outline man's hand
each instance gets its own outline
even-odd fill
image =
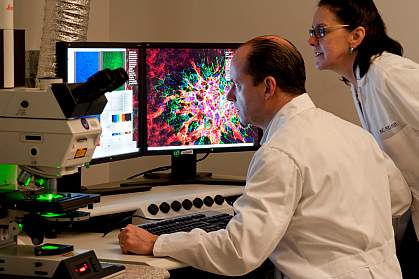
[[[137,254],[149,255],[153,254],[154,244],[158,237],[157,235],[152,234],[145,230],[133,225],[129,224],[125,229],[121,230],[118,236],[119,240],[119,244],[123,253],[129,253],[129,252]]]

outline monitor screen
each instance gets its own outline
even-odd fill
[[[176,150],[193,150],[199,152],[241,151],[254,149],[258,146],[259,136],[259,129],[250,126],[244,127],[240,124],[238,115],[233,103],[227,100],[227,96],[230,86],[230,64],[235,50],[240,44],[214,43],[155,43],[146,44],[145,53],[145,77],[146,119],[147,135],[145,152],[171,154]]]
[[[132,157],[140,155],[140,134],[139,115],[140,111],[139,98],[139,74],[141,54],[141,44],[132,43],[88,42],[57,42],[57,76],[63,78],[65,82],[74,83],[81,83],[87,81],[88,77],[105,68],[114,69],[122,67],[128,72],[129,79],[124,85],[112,92],[105,93],[108,102],[102,114],[96,116],[100,121],[102,129],[102,133],[100,137],[100,141],[94,152],[92,163],[116,160]]]

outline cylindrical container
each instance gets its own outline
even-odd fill
[[[3,83],[1,87],[6,88],[14,88],[14,42],[13,19],[13,0],[0,0],[0,29],[2,33],[3,40],[4,41],[0,43],[2,47],[3,53],[0,53],[3,57],[3,65],[0,65],[3,69]]]
[[[45,3],[44,22],[40,50],[40,54],[37,75],[38,78],[50,78],[55,77],[56,54],[55,49],[56,41],[63,41],[67,42],[78,41],[86,41],[87,35],[90,6],[90,0],[46,0]]]

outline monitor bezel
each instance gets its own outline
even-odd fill
[[[56,42],[56,76],[63,79],[64,82],[67,82],[68,70],[67,72],[68,50],[70,48],[134,48],[138,49],[139,56],[138,67],[138,71],[142,71],[144,63],[142,61],[144,49],[143,44],[138,42],[107,42],[105,41],[101,42],[97,41],[93,42],[61,42]],[[106,157],[94,158],[88,163],[91,165],[135,158],[143,156],[143,148],[144,144],[143,142],[145,138],[143,134],[144,129],[141,127],[137,127],[139,135],[137,145],[138,151],[122,154],[108,156]],[[139,96],[137,96],[138,102],[138,111],[137,123],[142,126],[141,117],[143,107],[142,102],[142,96],[141,92],[143,87],[141,83],[143,79],[143,75],[141,72],[137,72],[138,82],[138,88]]]
[[[256,151],[260,146],[260,141],[262,137],[262,129],[255,127],[257,129],[258,137],[257,141],[253,146],[221,147],[196,147],[192,146],[189,148],[182,146],[182,148],[161,149],[157,150],[156,149],[150,150],[148,145],[147,118],[147,91],[146,74],[147,76],[146,67],[146,50],[149,48],[194,48],[199,49],[208,48],[206,49],[217,48],[236,49],[243,43],[227,42],[220,43],[218,42],[146,42],[144,45],[143,57],[140,59],[145,62],[141,64],[144,68],[141,69],[143,74],[141,84],[142,87],[141,92],[143,92],[142,97],[143,112],[141,122],[140,123],[144,130],[143,146],[142,148],[144,156],[161,155],[186,154],[213,153],[241,152],[250,151]]]

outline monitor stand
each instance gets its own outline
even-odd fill
[[[245,179],[238,179],[218,177],[213,177],[211,172],[197,172],[197,157],[195,153],[191,154],[171,155],[171,173],[149,173],[145,174],[143,179],[125,183],[123,185],[135,184],[139,183],[154,186],[158,186],[182,184],[198,184],[221,185],[228,185],[245,186]]]

